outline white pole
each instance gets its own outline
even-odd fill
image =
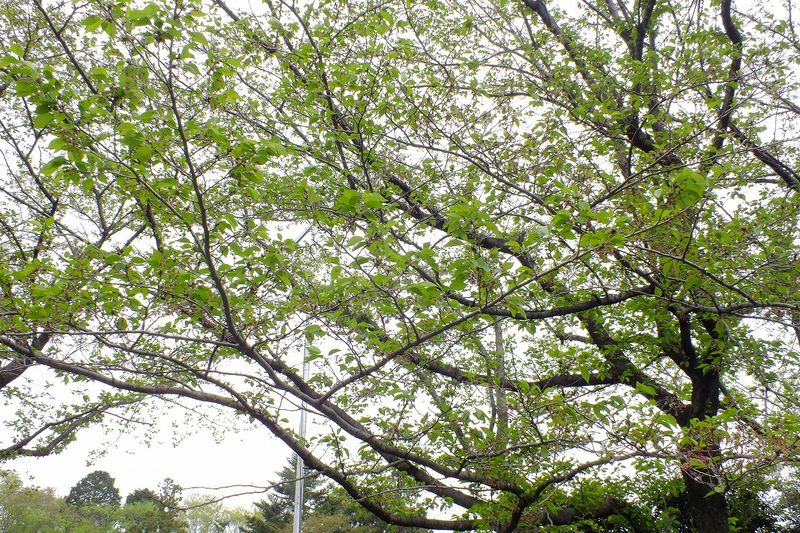
[[[295,488],[295,494],[293,524],[293,533],[301,533],[304,496],[304,482],[305,472],[303,459],[296,453]],[[304,443],[306,432],[306,405],[303,401],[301,405],[299,435],[301,444]],[[308,380],[309,371],[308,356],[308,339],[304,337],[302,374],[304,382]],[[298,243],[308,234],[311,229],[311,224],[304,229],[304,231],[294,241]]]
[[[296,453],[295,488],[294,515],[293,520],[293,533],[301,533],[303,507],[304,493],[304,479],[305,475],[303,459]],[[300,419],[299,434],[301,445],[305,439],[306,427],[306,403],[302,402],[301,406]],[[304,340],[302,375],[305,382],[308,378],[309,371],[308,356],[308,339]]]

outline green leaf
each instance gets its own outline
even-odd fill
[[[385,200],[381,194],[373,192],[365,192],[363,195],[363,200],[365,208],[379,209],[383,207]]]
[[[693,203],[699,200],[704,195],[707,185],[706,178],[701,174],[689,168],[684,168],[676,172],[674,180],[679,189],[682,190],[689,203]]]
[[[201,32],[195,31],[189,31],[188,33],[193,41],[208,47],[209,42],[205,35]]]
[[[312,324],[305,327],[304,331],[307,338],[311,341],[317,337],[322,337],[325,335],[325,331],[317,324]]]
[[[33,95],[38,92],[38,84],[34,80],[27,78],[21,78],[16,81],[15,86],[16,94],[19,96],[24,97]]]
[[[654,396],[656,392],[655,388],[651,386],[641,382],[636,382],[635,387],[636,391],[646,396],[650,397]]]
[[[669,414],[664,413],[660,413],[655,419],[658,424],[668,428],[675,428],[679,426],[677,421],[675,417]]]
[[[86,18],[82,23],[88,32],[93,32],[100,28],[104,20],[97,16],[92,15]]]
[[[152,148],[148,144],[143,144],[138,146],[134,152],[134,158],[141,163],[145,163],[151,160],[153,152]]]
[[[61,167],[69,164],[68,160],[62,156],[57,156],[44,165],[41,169],[42,173],[47,175],[52,174]]]
[[[52,113],[47,112],[36,115],[33,122],[34,123],[34,127],[39,128],[44,128],[52,122],[54,117]]]
[[[334,207],[339,213],[347,214],[355,212],[359,203],[360,196],[357,191],[350,189],[343,189],[336,198]]]

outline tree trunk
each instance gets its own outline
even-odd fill
[[[725,533],[729,532],[727,504],[724,493],[716,492],[709,494],[713,487],[705,480],[697,478],[702,473],[694,469],[686,469],[682,475],[686,486],[687,505],[690,518],[692,531],[698,533]]]
[[[685,451],[688,460],[683,469],[683,476],[692,531],[698,533],[725,533],[729,532],[727,503],[724,492],[714,491],[720,488],[721,482],[715,467],[715,457],[720,456],[719,437],[710,431],[706,430],[695,436],[700,445]],[[703,420],[716,415],[719,409],[719,373],[713,366],[711,371],[698,370],[693,376],[693,388],[689,419]],[[687,431],[692,432],[700,428],[692,428],[690,421]]]

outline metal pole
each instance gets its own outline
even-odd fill
[[[293,524],[293,533],[301,533],[304,496],[304,479],[305,475],[304,462],[300,455],[296,453],[295,488],[295,494]],[[301,406],[299,431],[300,443],[304,443],[306,432],[306,403],[302,401]],[[308,356],[309,352],[308,347],[308,339],[304,337],[303,350],[303,358],[302,373],[304,382],[308,380],[309,371]],[[308,225],[303,231],[294,241],[298,244],[310,231],[312,226]]]
[[[301,533],[304,495],[304,479],[305,475],[303,459],[296,453],[295,488],[294,515],[293,520],[293,533]],[[306,432],[306,405],[303,401],[301,405],[300,418],[299,435],[301,444],[304,441]],[[308,340],[304,338],[303,361],[302,372],[304,381],[308,379],[309,370],[308,357]]]

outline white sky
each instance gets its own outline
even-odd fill
[[[217,487],[235,484],[248,484],[264,486],[275,480],[275,473],[285,465],[290,455],[290,450],[265,429],[254,427],[247,431],[226,433],[223,440],[217,442],[210,432],[200,429],[175,444],[170,431],[162,431],[149,446],[144,445],[138,436],[113,435],[96,426],[82,431],[77,439],[62,454],[41,458],[22,458],[3,463],[0,468],[16,471],[27,483],[43,487],[53,487],[59,496],[66,496],[73,485],[92,470],[105,470],[114,477],[123,499],[133,490],[146,487],[155,490],[163,478],[170,477],[183,487]],[[231,498],[224,504],[229,507],[244,506],[264,498],[263,492]],[[99,450],[109,450],[104,455],[87,464],[93,453]],[[201,490],[197,492],[221,495],[223,491]],[[243,487],[230,490],[238,493],[254,489]],[[162,420],[165,426],[180,420],[176,416],[174,420]]]

